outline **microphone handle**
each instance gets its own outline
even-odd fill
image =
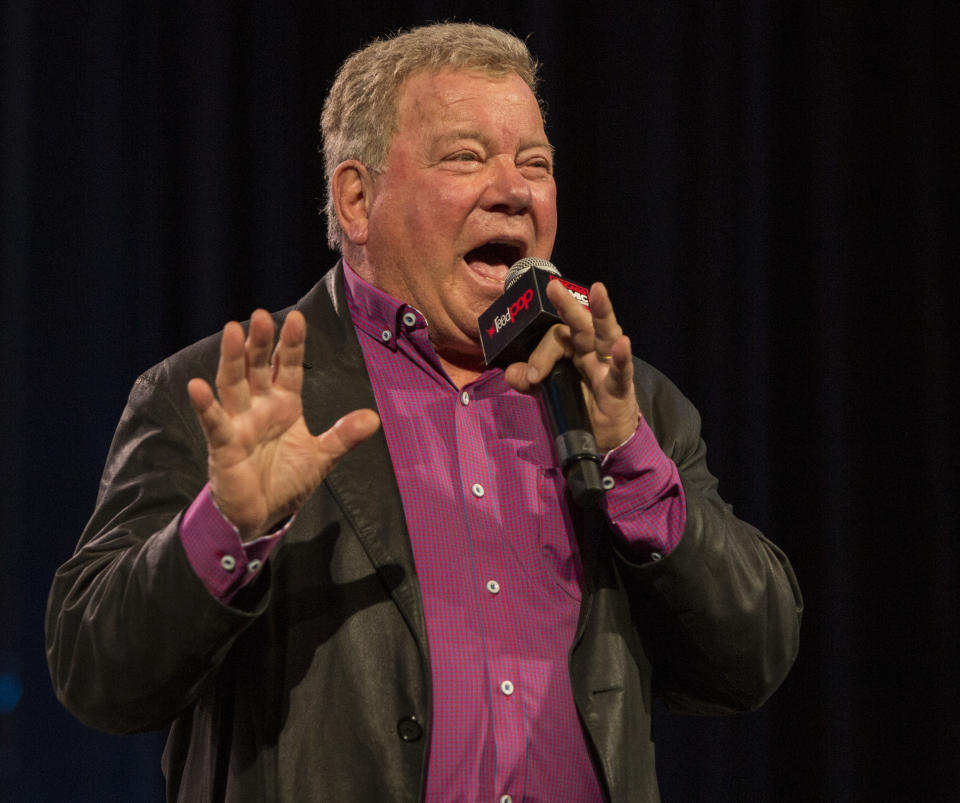
[[[604,493],[600,468],[600,456],[590,423],[581,387],[581,378],[571,359],[563,358],[558,361],[548,376],[541,384],[541,394],[547,411],[558,459],[575,503],[583,508],[595,506]]]

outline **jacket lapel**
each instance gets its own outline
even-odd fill
[[[400,495],[382,428],[367,441],[345,455],[324,481],[340,506],[421,646],[423,655],[427,655],[426,630],[422,601]],[[342,266],[339,262],[296,306],[304,313],[307,323],[303,401],[306,421],[312,432],[323,431],[348,412],[360,408],[376,409],[376,402],[359,343],[347,309],[343,286]]]

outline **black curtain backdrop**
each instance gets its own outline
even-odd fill
[[[323,97],[340,60],[374,35],[438,18],[490,22],[522,35],[543,62],[549,131],[558,149],[560,233],[554,261],[573,277],[606,280],[636,352],[671,376],[700,409],[720,492],[792,556],[807,602],[799,661],[778,694],[758,713],[709,720],[658,712],[654,722],[664,801],[868,801],[956,799],[960,704],[958,580],[957,306],[948,271],[956,271],[956,136],[949,124],[957,102],[957,5],[806,3],[679,3],[447,2],[322,3],[302,1],[30,2],[2,2],[2,263],[0,603],[0,798],[21,801],[159,801],[162,734],[112,737],[84,729],[53,698],[44,659],[42,615],[52,573],[71,552],[93,505],[106,449],[131,383],[151,363],[257,307],[280,308],[302,295],[333,262],[316,209],[323,188],[316,129]]]

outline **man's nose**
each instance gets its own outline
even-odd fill
[[[523,175],[513,159],[506,155],[501,155],[490,160],[488,166],[491,172],[489,181],[485,189],[483,199],[484,207],[490,211],[497,211],[513,214],[524,211],[531,207],[533,198],[529,182]]]

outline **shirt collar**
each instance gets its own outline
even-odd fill
[[[348,263],[343,260],[345,293],[348,307],[355,326],[389,349],[396,351],[400,335],[426,328],[427,323],[423,315],[414,307],[398,300],[367,282],[352,270]]]
[[[448,378],[429,340],[426,320],[422,313],[413,306],[400,301],[364,280],[343,260],[344,289],[348,308],[355,327],[392,352],[400,351],[410,357],[415,353],[449,383]],[[500,369],[492,368],[484,372],[472,385],[478,390],[483,386],[487,392],[501,392],[507,388]],[[401,349],[401,340],[410,345]]]

